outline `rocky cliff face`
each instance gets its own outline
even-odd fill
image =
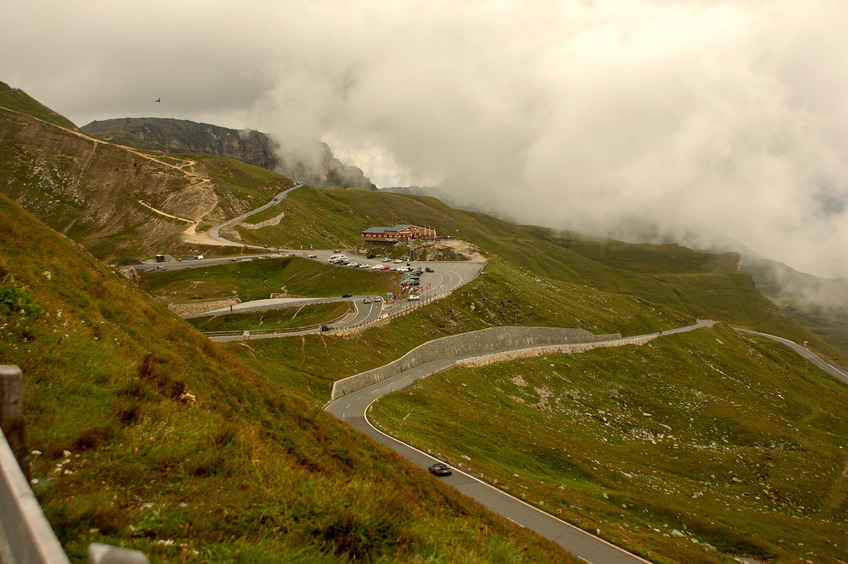
[[[329,147],[323,143],[290,137],[273,138],[267,134],[253,130],[238,130],[184,120],[161,118],[123,118],[101,121],[95,121],[81,128],[86,134],[108,141],[140,149],[157,150],[175,153],[200,153],[231,158],[268,169],[319,188],[340,188],[377,189],[360,169],[344,164],[334,157]]]

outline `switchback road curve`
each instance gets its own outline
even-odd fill
[[[453,475],[443,478],[445,482],[474,499],[491,510],[529,529],[558,544],[571,553],[590,562],[600,564],[620,564],[643,563],[647,561],[536,508],[462,471],[454,469]],[[325,410],[382,444],[394,450],[423,469],[439,460],[381,432],[371,425],[367,418],[368,407],[387,393],[405,388],[417,379],[452,366],[457,361],[478,356],[471,354],[462,357],[446,358],[423,364],[360,390],[350,393],[328,403]],[[681,332],[711,326],[713,321],[703,320],[693,325],[664,332],[665,334]],[[659,338],[659,333],[638,337]],[[506,351],[518,350],[532,347],[514,347]],[[603,342],[594,344],[603,346]]]

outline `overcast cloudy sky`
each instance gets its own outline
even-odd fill
[[[517,221],[626,237],[630,229],[707,238],[719,233],[801,270],[827,276],[848,274],[848,0],[534,0],[530,1],[392,0],[87,1],[2,0],[0,78],[82,125],[96,119],[132,116],[174,117],[282,134],[294,133],[326,141],[343,161],[361,167],[379,186],[442,183],[458,202],[469,202]]]

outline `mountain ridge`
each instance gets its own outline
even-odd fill
[[[376,186],[356,167],[344,164],[334,156],[329,146],[322,142],[305,140],[292,136],[274,136],[251,129],[238,130],[215,125],[174,118],[147,117],[143,118],[119,118],[95,121],[83,126],[81,130],[94,137],[140,149],[164,151],[174,153],[199,153],[230,158],[267,169],[321,188],[350,188],[374,190]]]

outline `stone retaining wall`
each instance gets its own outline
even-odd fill
[[[335,382],[331,394],[333,400],[421,365],[441,360],[465,357],[472,355],[478,358],[489,353],[512,354],[535,349],[546,350],[567,345],[587,347],[594,344],[619,342],[630,345],[634,339],[622,339],[619,334],[603,335],[596,335],[580,329],[537,327],[494,327],[478,331],[438,339],[422,344],[399,359],[380,367]],[[437,371],[444,370],[446,365],[456,364],[454,362],[433,369]],[[509,350],[521,347],[522,351]]]
[[[615,339],[607,341],[588,343],[554,345],[497,352],[459,360],[451,366],[472,367],[480,367],[490,364],[524,358],[554,354],[576,354],[599,348],[632,345],[643,345],[657,337],[655,336],[644,336],[646,337]]]
[[[245,228],[251,230],[255,230],[260,229],[264,227],[270,226],[274,226],[278,225],[285,216],[285,212],[281,212],[279,215],[273,218],[256,223],[239,222],[239,227]]]
[[[191,303],[168,304],[168,308],[177,315],[181,317],[200,314],[237,304],[242,302],[239,298],[230,298],[226,299]]]

